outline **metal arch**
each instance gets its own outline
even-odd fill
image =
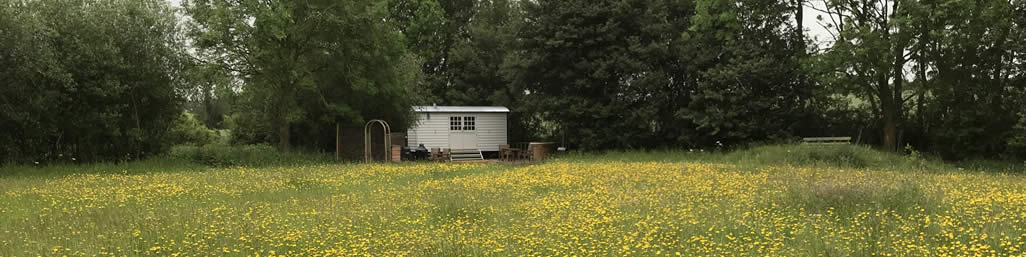
[[[373,119],[375,120],[368,121],[365,125],[364,133],[365,137],[364,143],[365,149],[365,162],[372,162],[371,127],[375,122],[381,125],[384,133],[384,143],[385,157],[386,161],[391,159],[391,140],[390,135],[391,131],[390,126],[386,121],[378,119]]]

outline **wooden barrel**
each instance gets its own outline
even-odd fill
[[[529,145],[529,149],[531,149],[532,155],[532,161],[539,161],[543,160],[549,156],[554,150],[555,144],[552,142],[530,142]]]

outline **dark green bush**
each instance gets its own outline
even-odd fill
[[[219,134],[217,131],[209,129],[203,124],[191,113],[181,113],[181,115],[175,119],[170,134],[170,139],[173,144],[202,145],[212,144],[218,142]]]
[[[861,168],[917,170],[922,170],[938,171],[952,168],[937,159],[923,156],[917,152],[907,155],[877,150],[863,146],[843,144],[839,145],[793,144],[754,147],[750,149],[728,153],[723,157],[722,161],[744,164],[762,165],[767,164],[861,169]]]
[[[168,128],[179,114],[183,98],[177,92],[186,86],[182,77],[191,62],[180,40],[171,37],[182,33],[173,7],[159,1],[4,1],[0,6],[0,99],[0,163],[20,164],[51,163],[74,160],[80,162],[136,160],[163,152],[169,147]]]
[[[1012,154],[1018,158],[1026,160],[1026,109],[1019,113],[1019,120],[1013,130],[1011,137],[1008,141],[1008,145]]]

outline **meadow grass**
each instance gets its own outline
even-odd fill
[[[168,156],[140,162],[46,167],[6,167],[0,180],[0,256],[564,256],[1022,256],[1026,245],[1026,176],[1012,164],[997,172],[984,172],[911,156],[894,155],[856,146],[783,146],[762,146],[732,153],[677,151],[568,155],[534,165],[425,163],[380,164],[328,163],[322,156],[274,155],[227,153],[212,163],[189,148]]]

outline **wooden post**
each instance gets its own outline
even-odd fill
[[[387,126],[389,125],[383,121],[382,122],[382,133],[385,138],[385,145],[381,147],[384,148],[385,152],[385,161],[391,160],[392,158],[392,135],[388,135],[393,133],[392,132],[392,128]]]
[[[341,134],[340,127],[339,123],[336,123],[336,149],[335,158],[337,162],[340,158],[340,152],[341,138]]]
[[[366,124],[364,130],[364,146],[365,154],[364,156],[367,163],[371,162],[371,151],[372,149],[370,145],[371,141],[370,136],[371,138],[371,133],[369,133],[369,129],[368,129],[372,121]]]
[[[391,161],[394,162],[401,162],[401,158],[402,154],[401,147],[400,145],[394,145],[392,146],[391,147]]]

